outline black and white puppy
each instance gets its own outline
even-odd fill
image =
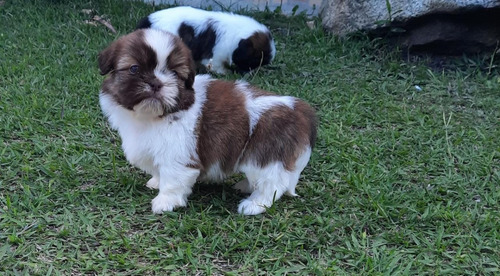
[[[183,6],[157,11],[140,20],[136,29],[147,28],[153,28],[171,32],[180,36],[186,45],[191,49],[195,62],[200,63],[208,70],[221,74],[227,73],[229,68],[233,68],[240,73],[244,73],[268,64],[273,60],[276,51],[274,41],[267,27],[253,19],[249,17],[230,13],[209,11]]]
[[[209,75],[195,75],[195,67],[190,51],[178,36],[154,28],[136,31],[120,38],[99,54],[98,62],[101,74],[106,75],[100,93],[100,105],[112,128],[118,130],[122,140],[122,147],[128,161],[153,176],[146,185],[151,188],[159,189],[159,194],[152,201],[153,213],[161,213],[185,205],[196,180],[219,181],[232,174],[240,172],[245,174],[247,179],[236,184],[234,188],[252,194],[239,204],[238,212],[249,215],[262,213],[285,193],[295,196],[295,188],[300,174],[308,163],[316,136],[316,118],[314,110],[302,100],[288,96],[279,96],[256,88],[243,81],[230,82],[212,79]]]

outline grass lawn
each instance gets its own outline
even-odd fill
[[[320,28],[309,30],[303,17],[286,18],[269,12],[254,15],[271,27],[277,42],[277,56],[273,65],[245,77],[250,83],[279,94],[298,96],[310,102],[317,110],[320,118],[319,137],[310,162],[297,188],[298,198],[283,197],[264,215],[248,217],[237,214],[236,208],[243,195],[232,192],[231,185],[237,179],[230,179],[223,185],[196,185],[188,206],[162,215],[152,215],[150,202],[156,194],[143,185],[149,178],[124,160],[118,135],[109,129],[98,106],[98,93],[103,77],[98,74],[97,54],[116,38],[132,30],[139,18],[153,11],[154,7],[138,2],[114,1],[6,1],[0,5],[0,275],[122,274],[127,275],[259,275],[263,274],[318,275],[404,275],[447,274],[500,275],[500,91],[499,56],[456,59],[456,69],[430,69],[425,61],[407,62],[381,40],[371,40],[360,35],[343,40],[324,34]],[[92,9],[110,19],[119,34],[113,34],[106,27],[84,24],[93,16],[83,13],[81,9]],[[235,79],[240,76],[230,75],[223,78]]]

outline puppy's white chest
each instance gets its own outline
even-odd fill
[[[136,128],[131,126],[127,127],[122,127],[119,131],[122,138],[122,147],[126,157],[128,161],[132,164],[141,168],[146,169],[145,167],[150,167],[153,163],[153,156],[151,150],[151,144],[154,143],[146,133],[145,129]],[[149,166],[145,166],[145,164],[149,164]]]
[[[152,123],[147,125],[131,124],[120,129],[120,134],[123,142],[122,146],[127,159],[132,164],[150,173],[155,173],[160,166],[167,166],[173,162],[177,164],[188,164],[191,156],[195,153],[195,139],[181,122],[173,122],[167,120],[156,123]]]

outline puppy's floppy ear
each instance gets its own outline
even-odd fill
[[[196,73],[196,66],[194,60],[191,58],[190,57],[189,65],[190,71],[187,78],[185,82],[185,86],[186,88],[191,90],[193,89],[193,85]],[[191,55],[189,56],[191,57]]]
[[[238,46],[241,47],[252,47],[253,45],[252,41],[250,41],[252,40],[248,38],[246,39],[241,39]]]
[[[117,43],[113,42],[111,45],[99,53],[98,60],[98,64],[100,71],[100,75],[105,75],[114,70],[116,57]]]
[[[239,43],[237,48],[234,51],[232,55],[232,60],[235,66],[236,66],[235,70],[240,73],[243,74],[251,70],[251,66],[250,63],[252,60],[254,54],[254,50],[253,43],[250,39],[241,39]]]
[[[251,39],[241,39],[238,45],[237,51],[239,51],[239,54],[242,55],[249,55],[253,50],[253,43]]]
[[[167,64],[170,69],[177,71],[178,77],[184,81],[185,87],[187,89],[192,90],[195,76],[196,72],[196,66],[190,50],[182,41],[180,38],[176,37],[175,42],[176,45],[174,49],[170,54],[167,59]]]

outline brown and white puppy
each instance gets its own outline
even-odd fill
[[[152,29],[136,31],[120,38],[99,54],[99,67],[102,74],[109,75],[103,82],[100,94],[100,105],[111,126],[118,131],[122,139],[122,145],[127,161],[152,175],[146,186],[159,189],[159,194],[152,201],[153,213],[162,213],[187,204],[187,198],[197,180],[219,181],[236,172],[244,173],[248,179],[236,184],[234,188],[252,194],[239,204],[238,212],[249,215],[262,213],[284,194],[295,195],[295,188],[301,172],[307,164],[316,138],[316,119],[314,110],[305,102],[289,96],[279,96],[257,89],[242,81],[231,82],[216,80],[207,75],[195,75],[194,63],[189,50],[178,37],[166,32]]]

